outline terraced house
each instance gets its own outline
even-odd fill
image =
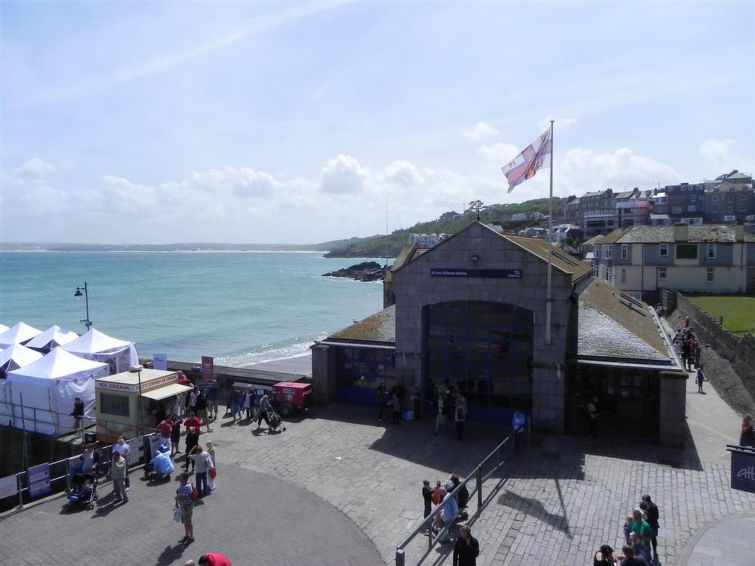
[[[659,288],[685,292],[734,294],[741,293],[755,293],[755,236],[742,224],[736,226],[676,224],[672,226],[639,226],[615,231],[595,241],[593,267],[595,276],[612,284],[620,290],[651,303],[655,302]]]

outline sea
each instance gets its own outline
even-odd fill
[[[212,356],[216,365],[244,367],[305,358],[314,342],[382,309],[382,285],[322,275],[363,261],[376,261],[382,265],[385,260],[372,258],[348,259],[324,258],[322,252],[257,251],[233,252],[46,252],[0,252],[0,323],[10,327],[22,321],[43,331],[55,324],[81,334],[87,331],[81,319],[86,319],[86,296],[74,296],[77,287],[87,286],[89,317],[96,329],[116,338],[134,342],[140,357],[151,358],[153,354],[166,354],[169,360],[198,363],[202,356]]]

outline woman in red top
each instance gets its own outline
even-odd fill
[[[231,562],[223,555],[218,553],[206,553],[199,557],[197,564],[200,566],[232,566]],[[184,566],[194,566],[194,560],[188,560]]]

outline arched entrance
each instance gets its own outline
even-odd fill
[[[533,335],[534,323],[532,311],[508,304],[478,301],[452,301],[425,306],[426,336],[426,369],[425,374],[426,396],[432,398],[434,388],[447,382],[465,395],[470,406],[470,419],[509,423],[511,413],[517,408],[530,412],[532,404],[532,386],[531,377],[533,354]]]

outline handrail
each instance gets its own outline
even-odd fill
[[[453,497],[457,497],[457,492],[474,478],[476,484],[469,494],[469,502],[476,493],[477,495],[477,510],[469,517],[468,521],[473,522],[488,503],[489,497],[483,499],[482,487],[484,482],[494,474],[506,461],[502,458],[505,445],[511,440],[508,435],[493,451],[478,464],[474,469],[451,493]],[[417,535],[428,532],[428,548],[420,558],[413,564],[421,564],[428,556],[436,544],[449,534],[449,529],[455,528],[455,522],[444,526],[442,530],[433,537],[431,527],[437,517],[442,511],[443,505],[439,506],[427,517],[408,535],[406,539],[397,546],[395,556],[395,566],[405,566],[406,550],[409,544]],[[484,468],[495,458],[495,463],[487,473],[483,473]],[[491,490],[491,494],[498,490],[496,488]]]

